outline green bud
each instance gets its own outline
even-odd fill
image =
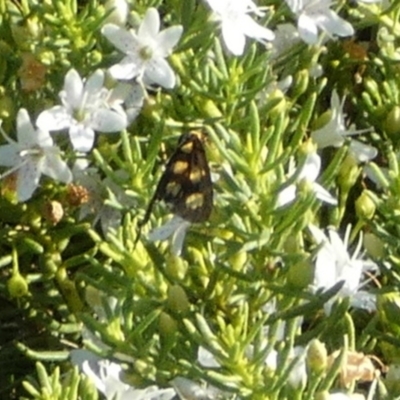
[[[370,256],[377,259],[383,258],[385,254],[385,245],[381,239],[374,234],[369,232],[368,232],[364,234],[363,243],[367,253]]]
[[[323,113],[313,122],[312,126],[312,130],[317,130],[323,128],[327,123],[331,121],[332,115],[332,111],[330,110],[328,110]]]
[[[324,343],[323,343],[318,339],[313,339],[310,343],[307,351],[307,355],[306,362],[309,370],[314,372],[318,374],[322,374],[327,369],[328,363],[328,357],[327,350]]]
[[[287,103],[286,98],[284,94],[280,89],[277,89],[268,95],[268,103],[276,102],[276,105],[272,107],[269,111],[270,114],[272,119],[275,114],[276,116],[280,115],[286,111],[287,107]]]
[[[367,190],[364,190],[362,193],[355,202],[355,208],[357,217],[362,220],[371,220],[373,217],[375,213],[376,207],[375,203],[372,199]]]
[[[294,287],[299,289],[307,287],[312,282],[313,278],[313,270],[312,265],[309,258],[305,256],[304,259],[294,264],[290,265],[288,272],[287,277],[288,284]]]
[[[294,80],[294,90],[293,88],[294,97],[298,97],[304,93],[305,93],[309,85],[309,72],[307,69],[303,69],[296,74]]]
[[[352,188],[356,181],[359,175],[361,170],[356,160],[353,156],[349,154],[345,159],[340,168],[339,171],[337,180],[343,192],[346,193]]]
[[[385,121],[384,122],[384,128],[389,137],[395,140],[396,140],[400,139],[400,106],[396,105],[390,111],[387,116]]]
[[[96,50],[92,51],[88,54],[88,60],[91,66],[92,65],[97,65],[101,63],[103,59],[103,57],[102,53]]]
[[[29,289],[28,284],[26,281],[19,272],[14,272],[10,279],[7,282],[7,288],[9,293],[12,298],[20,298],[25,296],[29,294]]]
[[[161,312],[159,319],[159,329],[161,334],[166,337],[170,337],[176,334],[177,333],[178,325],[174,318],[173,318],[168,314],[164,312]]]
[[[177,313],[186,313],[189,309],[190,305],[186,294],[184,290],[180,285],[174,285],[169,288],[168,292],[167,303],[169,309]]]

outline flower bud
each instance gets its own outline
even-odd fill
[[[328,357],[327,350],[324,343],[317,339],[313,339],[310,343],[307,352],[307,356],[306,360],[309,370],[318,374],[322,373],[326,370],[328,363]]]
[[[167,304],[169,309],[177,313],[186,313],[188,310],[190,305],[186,294],[182,287],[178,285],[174,285],[169,288],[168,293]]]
[[[390,110],[388,114],[384,123],[384,128],[386,132],[391,139],[398,140],[400,139],[400,106],[396,105]]]
[[[110,13],[105,20],[104,23],[112,23],[123,27],[126,23],[129,8],[126,0],[108,0],[105,4],[105,13],[111,12]]]
[[[368,232],[364,234],[363,243],[364,247],[366,250],[367,254],[371,257],[378,259],[382,258],[385,254],[385,245],[381,239],[374,234],[369,232]]]
[[[340,187],[344,193],[348,193],[348,191],[352,188],[356,181],[360,173],[360,169],[358,165],[357,161],[353,156],[349,154],[345,159],[340,168],[339,171],[337,180]]]
[[[285,95],[280,89],[276,89],[268,95],[268,103],[277,103],[269,110],[269,114],[271,114],[271,119],[272,117],[280,115],[286,111],[287,107],[287,103]]]
[[[169,253],[166,257],[166,271],[170,276],[179,280],[183,279],[187,272],[187,262],[180,257],[175,255],[171,253]]]
[[[307,287],[312,282],[313,278],[313,270],[312,265],[308,257],[305,256],[304,259],[294,264],[290,265],[288,272],[287,277],[288,284],[294,287],[299,289]]]
[[[312,125],[312,129],[313,131],[318,130],[322,128],[330,122],[332,118],[332,110],[328,110],[323,113],[314,121]]]
[[[159,319],[159,329],[161,334],[166,337],[170,337],[176,334],[178,326],[177,323],[174,318],[171,317],[168,313],[162,312],[161,313]]]
[[[306,68],[302,70],[298,71],[299,72],[295,75],[293,93],[294,93],[294,97],[298,97],[304,93],[308,89],[309,83],[309,72]]]
[[[362,220],[371,220],[375,214],[376,206],[374,202],[370,196],[367,190],[364,190],[360,196],[358,198],[355,203],[355,208],[357,217]]]
[[[26,281],[19,272],[14,272],[11,277],[7,282],[7,288],[9,293],[12,298],[19,298],[25,296],[29,294],[29,289],[28,284]]]

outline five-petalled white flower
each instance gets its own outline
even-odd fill
[[[316,197],[320,200],[333,205],[337,205],[337,200],[325,189],[315,181],[319,175],[321,167],[321,157],[314,151],[312,151],[307,154],[306,159],[298,174],[297,182],[305,181],[310,186]],[[297,184],[292,184],[279,192],[277,202],[277,207],[283,206],[295,200],[297,192]],[[290,168],[289,175],[294,175],[294,168]]]
[[[68,184],[72,180],[72,175],[67,165],[61,158],[61,153],[59,148],[53,144],[53,141],[49,134],[46,130],[40,129],[35,130],[30,120],[28,113],[25,109],[20,109],[17,116],[17,142],[8,137],[2,129],[1,131],[8,144],[0,146],[0,165],[12,168],[1,177],[6,176],[16,171],[17,175],[16,188],[18,201],[22,202],[30,199],[33,193],[37,187],[42,174],[46,175],[54,179]]]
[[[334,90],[331,96],[331,116],[329,122],[321,128],[311,133],[311,137],[318,147],[320,149],[331,146],[336,147],[342,146],[345,142],[347,137],[370,131],[369,129],[359,130],[347,130],[345,126],[345,117],[343,111],[343,107],[345,98],[340,102],[337,92]],[[349,145],[349,152],[360,162],[366,162],[376,157],[377,153],[377,149],[372,146],[363,143],[355,139],[351,139]]]
[[[354,30],[351,24],[338,16],[336,12],[330,9],[333,2],[332,0],[285,0],[292,12],[297,15],[297,25],[300,36],[306,43],[312,45],[318,43],[318,29],[323,30],[327,35],[331,37],[336,35],[342,37],[350,36],[354,34]]]
[[[104,81],[104,72],[100,70],[95,71],[86,81],[83,81],[76,70],[72,69],[65,75],[64,88],[59,94],[62,104],[51,108],[42,112],[37,119],[37,126],[43,129],[46,128],[50,131],[54,131],[68,129],[71,142],[75,150],[83,152],[87,152],[91,150],[93,146],[95,137],[95,131],[106,133],[115,132],[125,129],[128,123],[127,117],[122,108],[122,99],[118,108],[115,99],[110,100],[112,92],[103,87]]]
[[[352,256],[349,255],[347,249],[350,230],[350,226],[347,228],[344,242],[335,230],[331,229],[328,230],[328,237],[320,229],[313,225],[309,225],[309,229],[315,240],[320,247],[317,253],[315,263],[314,279],[312,287],[313,292],[319,289],[327,290],[340,282],[344,282],[336,297],[350,297],[350,304],[354,307],[366,309],[371,311],[375,309],[375,296],[365,291],[359,290],[361,286],[361,280],[363,273],[370,271],[376,271],[377,267],[375,263],[369,260],[365,260],[358,258],[361,248],[362,237],[361,237]],[[332,299],[325,304],[325,312],[329,315],[334,299]]]
[[[237,56],[242,55],[244,51],[246,36],[261,41],[273,41],[275,36],[271,30],[260,25],[251,18],[248,14],[253,13],[259,16],[264,15],[252,0],[206,0],[213,12],[216,20],[221,23],[222,36],[227,49],[233,54]]]
[[[167,88],[174,88],[176,81],[174,73],[165,58],[170,55],[172,49],[180,39],[183,30],[182,26],[178,25],[170,27],[160,32],[160,18],[157,10],[153,8],[149,8],[146,13],[142,22],[137,32],[132,31],[128,31],[113,24],[106,24],[102,29],[103,35],[119,50],[125,54],[125,57],[118,63],[112,66],[109,70],[110,74],[116,79],[127,80],[134,78],[142,80],[145,85],[157,84]]]

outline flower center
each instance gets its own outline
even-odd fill
[[[144,46],[139,50],[139,54],[142,60],[146,61],[151,59],[153,56],[153,51],[150,46]]]
[[[76,109],[73,111],[73,115],[74,119],[78,122],[82,122],[85,118],[86,114],[84,109],[80,108],[81,109]]]

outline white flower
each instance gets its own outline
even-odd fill
[[[345,126],[345,117],[343,111],[343,107],[345,99],[344,97],[341,103],[337,93],[334,89],[331,96],[331,117],[329,122],[323,127],[311,133],[311,137],[318,147],[320,149],[330,146],[336,147],[340,147],[345,143],[346,137],[369,131],[369,129],[363,130],[347,130]],[[360,162],[366,162],[376,157],[377,153],[377,149],[371,146],[354,139],[350,139],[349,149],[350,153]]]
[[[38,185],[41,174],[46,175],[56,180],[66,183],[70,182],[72,178],[72,174],[67,165],[61,158],[61,153],[58,147],[53,145],[53,141],[49,134],[46,130],[39,129],[35,130],[25,109],[20,109],[17,116],[17,143],[10,138],[2,130],[2,133],[8,143],[4,145],[0,146],[0,165],[12,168],[1,177],[17,172],[17,181],[16,188],[18,201],[22,202],[28,200],[32,195]]]
[[[95,71],[86,81],[83,81],[76,70],[72,69],[65,75],[64,88],[59,94],[62,104],[42,112],[37,119],[37,127],[46,128],[51,131],[69,129],[69,134],[71,142],[75,150],[83,152],[91,151],[93,145],[96,131],[108,133],[111,132],[116,132],[126,128],[128,122],[125,114],[121,107],[116,110],[111,109],[111,104],[109,103],[110,91],[103,87],[104,79],[104,73],[100,70]],[[115,98],[112,105],[116,104]]]
[[[113,24],[106,24],[102,29],[103,35],[118,49],[125,54],[123,60],[109,69],[110,74],[116,79],[128,80],[137,77],[143,80],[145,85],[158,84],[166,88],[174,88],[176,79],[173,71],[165,59],[170,54],[172,49],[180,39],[183,29],[180,25],[170,27],[160,32],[160,18],[157,10],[153,8],[149,8],[146,13],[137,33],[123,29]]]
[[[300,37],[308,44],[316,44],[318,41],[318,28],[326,32],[330,37],[335,35],[343,37],[354,35],[354,30],[351,24],[341,18],[332,10],[330,8],[333,2],[332,0],[285,0],[292,12],[296,14],[298,18],[297,24]]]
[[[102,358],[86,350],[73,350],[70,355],[72,363],[78,366],[83,373],[87,376],[100,392],[104,395],[107,400],[133,400],[171,400],[176,394],[175,390],[171,388],[161,389],[154,385],[143,389],[137,389],[121,381],[120,375],[123,371],[121,365]]]
[[[272,41],[275,35],[272,31],[256,23],[248,14],[252,12],[258,15],[263,15],[257,6],[250,0],[206,0],[212,10],[217,21],[221,23],[222,36],[226,46],[231,53],[238,56],[243,54],[246,36],[261,41]]]
[[[187,231],[191,224],[190,222],[174,214],[174,217],[161,227],[156,228],[149,233],[149,240],[152,241],[165,240],[172,236],[171,242],[172,252],[175,255],[179,256],[181,253],[185,236]]]
[[[100,222],[101,228],[104,235],[108,233],[110,228],[117,229],[121,222],[121,210],[111,207],[106,201],[111,195],[120,203],[128,206],[131,200],[125,193],[122,188],[108,177],[102,180],[97,171],[93,168],[87,168],[87,160],[83,159],[79,159],[75,164],[73,168],[74,182],[85,187],[88,192],[89,201],[81,206],[79,214],[79,220],[85,219],[88,215],[95,214],[92,224],[93,226]],[[115,173],[123,178],[123,171],[118,171]]]
[[[351,258],[347,251],[348,239],[350,232],[350,225],[346,231],[345,239],[343,242],[335,230],[329,228],[329,237],[326,236],[320,229],[313,225],[309,225],[310,230],[320,248],[316,256],[313,287],[314,291],[321,289],[326,290],[340,282],[344,283],[337,295],[339,297],[350,297],[350,304],[355,307],[370,310],[375,310],[375,297],[367,292],[359,290],[361,285],[360,283],[363,273],[377,269],[376,264],[371,261],[358,258],[361,247],[361,237],[355,250]],[[325,312],[329,315],[332,304],[333,298],[325,306]]]
[[[312,190],[317,198],[322,201],[326,202],[333,205],[337,205],[337,200],[332,196],[331,196],[329,192],[316,182],[315,182],[319,174],[321,166],[321,159],[319,155],[315,152],[310,152],[307,156],[304,164],[298,176],[298,181],[303,180],[310,185]],[[295,184],[291,184],[280,192],[278,195],[277,203],[277,207],[283,206],[296,199],[297,187]],[[293,170],[288,173],[292,174]]]

